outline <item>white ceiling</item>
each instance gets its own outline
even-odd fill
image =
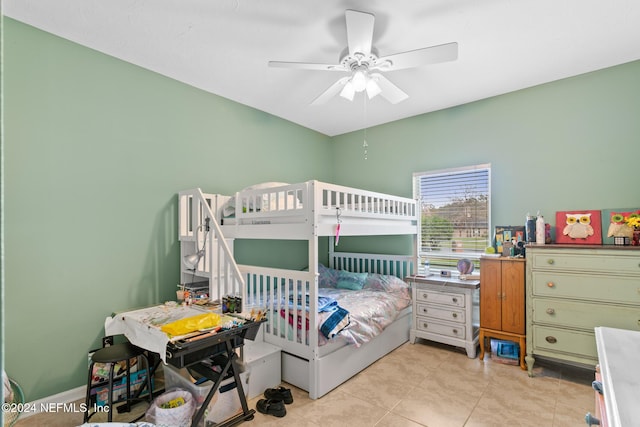
[[[3,0],[2,14],[46,31],[201,89],[269,113],[330,136],[458,105],[560,79],[640,59],[640,1],[636,0],[367,0],[55,0]],[[384,75],[410,96],[394,106],[379,96],[365,103],[363,92],[352,102],[337,96],[324,105],[311,106],[310,102],[343,75],[337,72],[281,69],[267,67],[268,60],[304,62],[337,63],[346,43],[345,9],[354,9],[375,14],[374,44],[382,56],[450,42],[458,42],[458,61],[388,72]]]

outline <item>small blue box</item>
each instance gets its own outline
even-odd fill
[[[503,357],[511,359],[519,359],[519,345],[513,342],[509,341],[500,340],[496,340],[496,353],[498,357]]]

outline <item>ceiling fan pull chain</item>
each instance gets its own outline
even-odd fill
[[[363,97],[364,109],[364,135],[363,142],[364,156],[364,160],[368,160],[368,144],[366,139],[367,133],[367,101],[366,97]]]

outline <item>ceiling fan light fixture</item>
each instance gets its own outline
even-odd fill
[[[366,91],[369,99],[373,98],[382,92],[382,90],[378,84],[373,78],[369,78],[366,84]]]
[[[351,78],[351,82],[356,93],[357,92],[361,92],[365,90],[368,81],[370,80],[366,71],[362,70],[356,70]]]
[[[346,83],[344,87],[340,93],[340,96],[350,101],[353,101],[354,97],[356,91],[355,90],[351,80]]]

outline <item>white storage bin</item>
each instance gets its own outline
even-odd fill
[[[165,364],[163,367],[164,373],[165,389],[169,391],[175,388],[182,389],[191,392],[195,399],[196,407],[200,407],[207,395],[213,384],[212,382],[207,381],[199,385],[194,384],[194,380],[189,373],[186,368],[178,369],[170,365]]]
[[[281,349],[268,343],[260,342],[245,341],[245,345],[243,348],[243,355],[245,364],[251,376],[248,393],[249,399],[262,395],[267,388],[277,388],[281,383]]]
[[[229,378],[223,381],[211,400],[205,414],[205,420],[219,423],[242,411],[240,400],[236,387],[228,388],[234,382],[234,378]],[[164,365],[165,385],[166,390],[170,390],[174,388],[179,388],[189,391],[193,395],[198,408],[202,405],[213,385],[213,381],[207,381],[199,385],[194,384],[193,379],[186,368],[178,369],[168,365]],[[240,377],[245,397],[247,397],[250,384],[250,371],[240,372]]]

